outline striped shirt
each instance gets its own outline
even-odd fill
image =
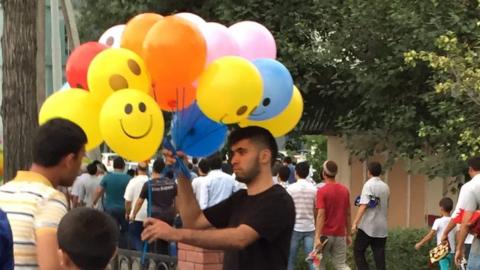
[[[287,187],[287,191],[291,196],[294,202],[296,213],[296,219],[295,223],[294,230],[298,232],[310,232],[315,230],[314,215],[315,204],[316,198],[317,188],[306,180],[304,179],[298,179],[295,183],[291,184]]]
[[[64,194],[54,189],[50,181],[43,176],[37,173],[29,171],[18,171],[17,175],[13,181],[11,181],[0,187],[0,206],[6,213],[12,229],[14,244],[14,249],[15,269],[38,269],[38,265],[36,251],[36,236],[45,232],[56,230],[62,217],[67,213],[67,202]],[[56,254],[51,255],[56,257]]]

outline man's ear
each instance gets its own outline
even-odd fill
[[[272,155],[270,150],[268,149],[264,149],[260,151],[260,163],[263,164],[267,163],[270,164],[271,162]]]

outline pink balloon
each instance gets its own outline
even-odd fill
[[[267,58],[276,59],[276,45],[275,40],[273,36],[269,30],[264,26],[256,22],[250,21],[244,21],[235,24],[229,27],[229,31],[232,36],[236,41],[239,47],[239,55],[250,60],[254,60],[260,58]]]
[[[230,34],[227,27],[218,23],[211,22],[204,24],[200,25],[199,27],[206,41],[207,45],[207,59],[206,63],[208,64],[216,59],[224,56],[235,55],[239,55],[239,49],[237,44],[234,38]]]
[[[174,14],[174,16],[178,16],[189,21],[198,27],[201,25],[206,23],[206,21],[204,19],[197,15],[192,13],[184,12],[182,13]]]

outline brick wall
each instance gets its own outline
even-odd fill
[[[178,243],[178,270],[223,270],[223,251],[213,250],[209,250],[185,244],[182,243]]]

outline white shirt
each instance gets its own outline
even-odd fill
[[[474,211],[479,209],[480,201],[480,173],[472,178],[469,182],[465,183],[461,188],[458,199],[455,212],[458,210],[463,209],[466,211]]]
[[[84,187],[84,181],[91,176],[87,173],[84,173],[82,174],[76,178],[72,187],[72,191],[71,194],[78,197],[80,195],[81,191]]]
[[[315,230],[314,216],[314,212],[317,189],[316,187],[305,179],[298,179],[295,183],[288,185],[287,191],[293,199],[295,207],[296,213],[296,218],[295,223],[294,230],[298,232],[310,232]]]
[[[435,219],[434,223],[432,227],[432,230],[436,231],[437,246],[438,245],[442,243],[441,239],[444,231],[448,225],[451,219],[451,217],[444,217],[446,216],[439,218]],[[448,240],[451,248],[450,253],[454,253],[456,245],[455,244],[455,238],[457,230],[455,226],[454,229],[451,230],[448,235]]]
[[[191,181],[192,189],[197,200],[197,202],[200,202],[200,187],[206,180],[207,179],[206,176],[200,176],[195,178]]]
[[[132,205],[130,215],[133,213],[135,206],[140,194],[143,187],[146,182],[148,181],[149,177],[146,175],[138,175],[130,180],[127,186],[125,191],[124,198],[127,202],[128,201],[132,202]],[[139,221],[143,222],[147,217],[147,203],[148,202],[144,201],[141,208],[140,209],[135,218],[135,221]]]
[[[79,202],[83,202],[88,207],[93,207],[93,202],[96,192],[96,191],[100,184],[102,177],[103,176],[89,175],[84,178],[78,197],[79,197]],[[100,206],[100,204],[97,205]]]
[[[197,198],[198,198],[199,205],[202,210],[214,205],[215,205],[229,197],[238,189],[236,182],[232,176],[223,172],[219,169],[213,170],[208,173],[204,182],[204,184],[200,184]]]
[[[380,200],[378,205],[374,208],[367,208],[359,224],[358,223],[358,228],[365,232],[368,236],[378,238],[383,238],[387,237],[388,231],[387,218],[389,194],[390,194],[389,188],[387,184],[382,181],[379,177],[372,177],[366,182],[363,187],[362,192],[360,199],[360,204],[368,204],[370,200],[370,197],[378,197]]]

